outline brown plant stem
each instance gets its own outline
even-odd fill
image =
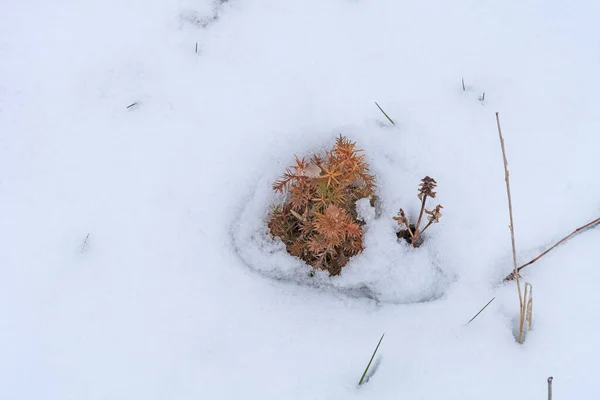
[[[519,339],[518,337],[519,343],[522,343],[523,337],[524,317],[525,317],[523,309],[523,295],[521,289],[520,282],[518,274],[517,265],[516,247],[515,242],[514,227],[510,183],[508,165],[505,148],[504,141],[502,134],[498,112],[496,112],[496,118],[503,159],[505,174],[506,189],[507,193],[509,211],[511,240],[514,270],[517,286],[520,304]]]
[[[548,384],[548,400],[552,400],[552,385],[553,377],[551,376],[550,378],[549,376],[547,380]]]
[[[415,238],[415,234],[412,231],[409,224],[408,219],[405,223],[405,224],[407,228],[407,230],[411,236],[414,242]]]
[[[571,233],[560,240],[552,246],[528,262],[524,264],[517,268],[516,273],[517,275],[524,268],[534,263],[551,251],[577,234],[581,232],[591,228],[600,223],[600,217],[576,229]],[[515,271],[513,271],[503,280],[506,281],[515,279]]]
[[[416,234],[417,233],[419,232],[419,228],[422,218],[425,208],[426,201],[427,197],[427,194],[423,194],[423,196],[421,208],[420,212],[415,229]]]
[[[420,231],[416,234],[418,235],[417,238],[421,236],[425,231],[427,228],[433,224],[433,221],[429,221],[425,227],[424,226],[423,230]]]

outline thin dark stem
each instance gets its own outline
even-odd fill
[[[88,233],[81,248],[81,252],[82,254],[85,250],[90,234]]]
[[[552,376],[547,379],[548,385],[548,400],[552,400],[552,384],[553,378]]]
[[[358,384],[359,386],[363,384],[364,382],[370,367],[382,341],[384,337],[385,333],[381,336],[381,337],[375,349],[363,374],[360,379],[359,383]]]
[[[415,230],[416,233],[419,234],[419,230],[420,222],[421,222],[425,207],[427,196],[427,194],[423,194],[423,196],[420,213],[418,218]]]
[[[395,123],[387,114],[376,101],[375,103],[376,105],[379,109],[384,115],[392,125],[395,125]]]
[[[412,231],[409,224],[408,220],[404,222],[406,223],[405,224],[407,228],[407,230],[411,236],[414,242],[415,237],[415,235]]]
[[[495,297],[493,297],[479,312],[468,321],[467,325],[473,321],[477,316],[487,308],[492,301],[494,301]]]

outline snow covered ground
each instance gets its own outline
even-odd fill
[[[523,399],[546,398],[546,377],[554,376],[554,399],[592,399],[600,396],[595,377],[600,352],[598,299],[600,228],[585,232],[525,270],[524,279],[534,285],[534,328],[522,346],[512,336],[519,303],[514,283],[498,285],[512,267],[504,177],[495,119],[499,111],[509,159],[519,262],[525,262],[580,225],[600,216],[600,119],[600,3],[592,1],[299,0],[134,0],[76,1],[4,0],[0,5],[0,399]],[[365,252],[352,261],[337,282],[374,282],[381,270],[393,277],[379,284],[393,301],[378,301],[274,279],[248,267],[251,241],[239,241],[240,227],[260,226],[270,206],[269,184],[299,155],[328,148],[340,132],[359,143],[377,177],[383,208],[376,235],[367,233]],[[418,213],[417,184],[425,174],[436,178],[444,216],[419,250],[393,241],[394,215],[401,206],[411,215]],[[367,385],[356,385],[382,332],[379,367]],[[467,327],[466,322],[495,295],[496,300]],[[397,123],[392,128],[374,104],[376,100]],[[433,286],[442,293],[437,300],[421,302]]]

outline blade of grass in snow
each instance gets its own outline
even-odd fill
[[[85,239],[81,248],[81,253],[83,253],[85,251],[86,247],[90,234],[88,233]]]
[[[467,325],[475,319],[481,312],[485,310],[488,306],[495,298],[494,296],[481,310],[479,310],[475,316],[471,318],[467,324]]]
[[[385,334],[382,334],[382,335],[372,355],[368,364],[365,369],[364,373],[362,375],[360,380],[358,384],[359,386],[363,384],[366,376],[370,367],[377,352],[380,345]]]
[[[395,123],[387,114],[376,101],[375,103],[376,105],[379,109],[392,124],[395,125]]]

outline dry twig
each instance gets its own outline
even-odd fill
[[[514,229],[512,205],[509,175],[507,159],[505,150],[504,141],[501,130],[498,111],[496,113],[496,117],[499,136],[503,158],[505,174],[505,178],[508,201],[510,224],[511,239],[514,271],[517,284],[518,294],[519,294],[520,310],[519,343],[522,343],[523,337],[523,331],[525,315],[524,314],[524,307],[523,297],[520,284],[520,280],[518,274]]]
[[[515,271],[511,272],[504,280],[506,281],[515,279],[515,276],[524,268],[534,263],[551,251],[574,236],[588,229],[595,227],[596,225],[600,225],[600,217],[578,228],[571,233],[560,240],[552,246],[530,261],[522,265],[516,269],[516,275]]]

